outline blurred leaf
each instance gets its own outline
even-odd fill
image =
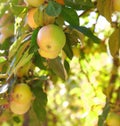
[[[108,102],[107,102],[103,109],[102,115],[99,116],[98,125],[99,126],[104,126],[104,123],[110,110],[110,107]]]
[[[99,13],[103,16],[110,22],[111,22],[111,18],[113,10],[111,9],[113,9],[112,6],[112,0],[97,0],[97,6]]]
[[[1,1],[0,2],[0,18],[3,16],[6,10],[9,10],[10,7],[8,3],[5,2],[7,1],[5,0]],[[4,2],[6,3],[2,3],[3,2]]]
[[[20,46],[21,42],[23,39],[23,37],[19,37],[10,47],[9,50],[9,54],[8,58],[10,59],[15,55],[18,50],[18,49]]]
[[[19,15],[21,13],[26,11],[27,9],[27,7],[19,5],[11,4],[11,9],[14,15]]]
[[[83,0],[85,1],[81,0],[65,0],[65,5],[67,5],[77,10],[86,10],[94,7],[94,4],[90,1],[92,0]]]
[[[52,1],[50,1],[49,0],[48,5],[45,10],[46,10],[46,13],[51,16],[59,16],[62,10],[62,6],[56,2]]]
[[[34,30],[31,37],[30,46],[30,53],[36,52],[38,50],[37,39],[37,35],[39,31],[39,28],[38,28]]]
[[[48,60],[48,64],[51,70],[60,77],[64,80],[66,80],[67,77],[65,69],[62,63],[61,62],[61,61],[59,57],[56,57],[58,58]]]
[[[100,39],[94,35],[92,31],[89,29],[83,26],[71,26],[82,33],[88,37],[96,43],[100,43]]]
[[[68,62],[68,61],[65,60],[64,63],[65,68],[67,72],[67,74],[70,70],[70,66]]]
[[[79,25],[79,18],[75,10],[71,8],[66,7],[62,7],[62,10],[61,15],[64,19],[66,21],[70,24],[73,25]]]
[[[110,54],[114,57],[117,55],[120,47],[120,29],[118,28],[115,29],[115,30],[111,35],[109,39],[108,45],[109,43],[109,48]]]
[[[0,45],[0,49],[3,50],[8,50],[11,44],[10,41],[11,41],[10,38],[8,38],[1,44]]]
[[[2,56],[0,56],[0,64],[6,61],[6,58]]]
[[[72,49],[71,46],[71,39],[67,33],[66,35],[67,39],[65,45],[63,49],[68,57],[68,58],[72,59],[73,55]]]
[[[44,69],[45,71],[46,67],[46,65],[45,67],[44,62],[46,62],[46,60],[42,57],[40,56],[38,52],[36,52],[34,53],[33,62],[34,64],[41,69]],[[37,60],[36,61],[36,59],[37,59]]]
[[[38,86],[34,86],[32,89],[33,92],[35,96],[35,99],[33,103],[33,108],[37,116],[37,117],[40,121],[44,121],[46,117],[46,112],[45,108],[47,103],[47,96],[45,92],[43,91],[42,87]]]

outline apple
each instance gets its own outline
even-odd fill
[[[64,3],[65,5],[64,0],[55,0],[56,2],[62,5],[64,5]]]
[[[37,8],[32,8],[32,9],[28,11],[27,18],[27,22],[30,27],[33,28],[33,29],[39,27],[37,26],[42,26],[43,24],[43,14],[40,10],[39,12]]]
[[[55,21],[55,17],[53,16],[48,15],[44,10],[43,15],[43,23],[44,25],[53,24]]]
[[[19,104],[23,104],[26,103],[26,104],[31,102],[33,96],[29,86],[26,84],[23,83],[19,84],[15,85],[15,86],[11,95],[11,100]]]
[[[107,126],[120,126],[120,115],[116,114],[118,113],[110,112],[108,115],[107,120],[106,118],[106,122]]]
[[[24,104],[20,104],[14,101],[13,100],[10,104],[10,109],[13,113],[21,115],[26,113],[30,108],[31,107],[31,103]]]
[[[120,0],[112,0],[113,4],[113,10],[116,11],[120,11]]]
[[[58,51],[48,52],[41,49],[38,49],[39,54],[44,57],[46,58],[53,59],[57,57],[59,55],[60,51]]]
[[[13,90],[10,95],[10,109],[13,113],[18,114],[22,114],[26,113],[29,109],[31,105],[31,102],[33,98],[33,95],[31,91],[29,86],[27,84],[23,83],[15,85],[14,89]]]
[[[64,46],[66,41],[66,37],[62,29],[58,26],[53,24],[48,24],[50,25],[43,26],[39,31],[37,37],[37,43],[40,49],[39,48],[39,52],[41,55],[42,56],[46,58],[56,58],[59,54],[59,53],[62,49]],[[56,52],[56,56],[55,54]]]
[[[54,23],[55,19],[55,17],[51,16],[48,15],[44,10],[36,8],[33,8],[29,10],[27,16],[27,24],[33,29],[34,29],[40,26],[47,25],[53,23]]]
[[[24,0],[24,2],[28,5],[35,7],[39,7],[40,5],[44,3],[45,0]]]

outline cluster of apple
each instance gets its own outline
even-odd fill
[[[61,51],[64,45],[65,45],[66,39],[65,35],[62,29],[58,26],[54,24],[55,20],[55,17],[53,16],[48,15],[44,10],[47,5],[44,0],[33,0],[35,1],[29,0],[25,0],[25,3],[28,5],[32,6],[34,8],[32,8],[28,11],[27,18],[27,22],[29,26],[33,29],[38,28],[36,27],[41,27],[38,33],[37,38],[37,43],[39,47],[38,51],[41,56],[45,58],[52,59],[57,57]],[[41,5],[45,5],[43,6],[42,6]],[[60,2],[59,0],[58,2]],[[42,7],[40,8],[40,6]]]
[[[14,23],[13,25],[12,20],[8,20],[12,17],[11,16],[9,13],[5,13],[0,20],[0,44],[2,44],[5,40],[6,39],[9,37],[11,37],[14,33]]]
[[[32,91],[31,91],[29,86],[28,85],[24,83],[22,83],[15,85],[15,86],[12,91],[10,97],[10,109],[13,113],[18,114],[23,114],[25,113],[30,109],[33,97]]]

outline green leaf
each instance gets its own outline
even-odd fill
[[[61,60],[58,56],[57,58],[48,60],[48,64],[50,68],[53,72],[64,80],[66,80],[67,77],[65,69],[62,63],[61,64]]]
[[[64,19],[66,21],[70,24],[73,25],[77,25],[78,27],[79,23],[79,18],[76,11],[74,9],[66,7],[62,7],[62,10],[61,15]]]
[[[0,56],[0,64],[5,62],[6,60],[6,58],[2,56]]]
[[[118,55],[118,53],[120,46],[120,29],[118,28],[115,29],[115,30],[111,35],[109,39],[109,42],[108,42],[110,54],[114,57]]]
[[[9,50],[9,54],[8,58],[10,59],[15,55],[18,50],[18,49],[20,46],[21,42],[23,39],[23,37],[19,37],[10,47]]]
[[[46,117],[46,112],[45,108],[47,103],[47,96],[45,92],[43,91],[42,87],[38,86],[34,86],[32,89],[33,92],[35,96],[35,99],[33,103],[33,108],[37,116],[37,117],[40,121],[44,121]]]
[[[110,23],[111,21],[111,19],[113,11],[112,8],[113,10],[112,4],[112,0],[98,0],[97,3],[97,8],[100,14],[104,16]]]
[[[59,4],[53,1],[49,1],[48,4],[48,5],[45,10],[46,10],[46,13],[51,16],[57,16],[55,17],[59,16],[62,10],[62,6]]]
[[[98,125],[99,126],[104,126],[104,121],[105,121],[108,114],[110,110],[110,107],[108,101],[103,109],[103,110],[102,114],[99,116]]]
[[[41,57],[38,52],[35,52],[34,54],[33,63],[38,67],[41,69],[44,69],[45,71],[46,67],[45,64],[44,66],[45,58]],[[36,59],[37,59],[37,60],[36,61]]]
[[[30,53],[36,52],[38,50],[37,39],[37,35],[39,31],[39,28],[38,28],[34,30],[32,34],[30,45]]]
[[[77,10],[87,10],[94,7],[94,4],[90,1],[92,0],[83,0],[85,1],[81,0],[65,0],[65,5],[69,6]]]
[[[100,39],[98,37],[94,35],[90,29],[83,26],[72,26],[72,28],[74,28],[82,33],[88,37],[96,43],[100,43]]]
[[[14,15],[18,15],[26,11],[27,9],[27,7],[19,5],[11,4],[11,6],[10,6],[12,11]]]
[[[72,59],[73,55],[73,53],[71,47],[71,42],[69,38],[70,38],[69,35],[66,34],[66,38],[67,37],[65,45],[63,49],[68,57],[68,58]]]

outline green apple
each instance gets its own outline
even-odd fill
[[[58,26],[53,24],[48,24],[50,25],[43,26],[39,31],[37,37],[37,43],[40,49],[39,51],[39,53],[41,49],[43,51],[41,52],[45,51],[43,52],[47,52],[45,53],[41,53],[43,57],[47,58],[54,57],[54,58],[58,56],[60,51],[61,51],[64,46],[66,41],[66,37],[62,29]],[[55,52],[57,52],[56,55],[57,56],[53,56]]]
[[[24,0],[24,2],[28,5],[35,7],[39,7],[40,5],[44,3],[45,0]]]

